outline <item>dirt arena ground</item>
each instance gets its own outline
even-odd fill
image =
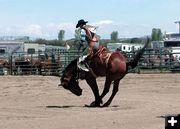
[[[80,82],[83,90],[83,96],[78,97],[63,89],[57,86],[59,83],[59,78],[55,77],[41,76],[0,76],[0,129],[164,129],[164,118],[161,117],[170,114],[180,114],[180,74],[128,74],[121,82],[119,91],[110,107],[104,108],[90,108],[84,107],[85,104],[89,104],[94,99],[90,89],[84,80]],[[101,92],[103,87],[104,78],[98,78],[98,82]]]

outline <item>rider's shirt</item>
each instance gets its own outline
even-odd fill
[[[86,35],[85,30],[81,29],[81,41],[85,42],[86,40]]]

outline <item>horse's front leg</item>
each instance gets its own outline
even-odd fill
[[[118,92],[120,79],[116,80],[115,79],[114,84],[112,94],[108,100],[103,106],[104,107],[106,107],[110,105],[113,99],[117,92]]]
[[[86,81],[89,85],[93,92],[95,99],[96,100],[89,105],[91,107],[100,107],[100,103],[102,102],[101,98],[100,100],[99,91],[96,80],[90,73],[86,73],[85,76]]]

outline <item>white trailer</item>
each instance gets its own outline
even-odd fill
[[[111,51],[118,51],[116,50],[122,46],[122,43],[108,43],[107,46],[108,50]]]
[[[144,46],[142,44],[138,44],[124,43],[109,43],[108,42],[107,47],[110,51],[119,51],[117,50],[126,52],[135,51],[140,49]]]
[[[164,48],[164,41],[152,41],[151,44],[151,48],[156,49]]]
[[[23,52],[24,50],[24,42],[12,41],[0,41],[0,54],[4,54],[2,53],[6,54],[4,53],[10,54],[14,53]]]
[[[24,42],[14,41],[0,41],[0,60],[6,61],[9,62],[10,56],[13,55],[13,56],[19,53],[25,52],[24,51]]]
[[[45,52],[46,46],[45,44],[39,44],[38,47],[38,52]]]
[[[35,43],[25,43],[24,46],[24,52],[28,54],[34,54],[38,52],[39,44]]]
[[[170,51],[173,55],[176,60],[180,62],[180,47],[172,47],[171,46]]]
[[[68,47],[60,46],[46,45],[45,52],[46,58],[54,56],[55,59],[59,59],[60,57],[61,60],[65,60],[65,59],[67,55],[66,56],[67,52],[66,54],[67,48]]]
[[[180,40],[165,40],[164,43],[164,47],[172,53],[176,60],[180,62]]]
[[[55,52],[59,52],[62,51],[60,52],[64,51],[64,53],[67,49],[67,47],[61,46],[56,46],[50,45],[46,45],[45,48],[45,52],[50,52],[50,53]]]

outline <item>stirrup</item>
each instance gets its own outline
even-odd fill
[[[87,55],[86,55],[79,57],[77,65],[79,69],[83,70],[84,71],[89,72],[89,66],[85,61],[85,60],[87,57]]]
[[[85,56],[83,56],[79,57],[77,67],[78,65],[78,68],[84,71],[89,72],[89,66],[85,61],[85,60],[87,56],[86,54]]]
[[[85,60],[87,56],[88,55],[83,55],[85,56],[80,56],[78,60],[78,64],[79,63]]]
[[[78,68],[84,71],[89,72],[89,69],[88,64],[80,62],[78,65]]]

